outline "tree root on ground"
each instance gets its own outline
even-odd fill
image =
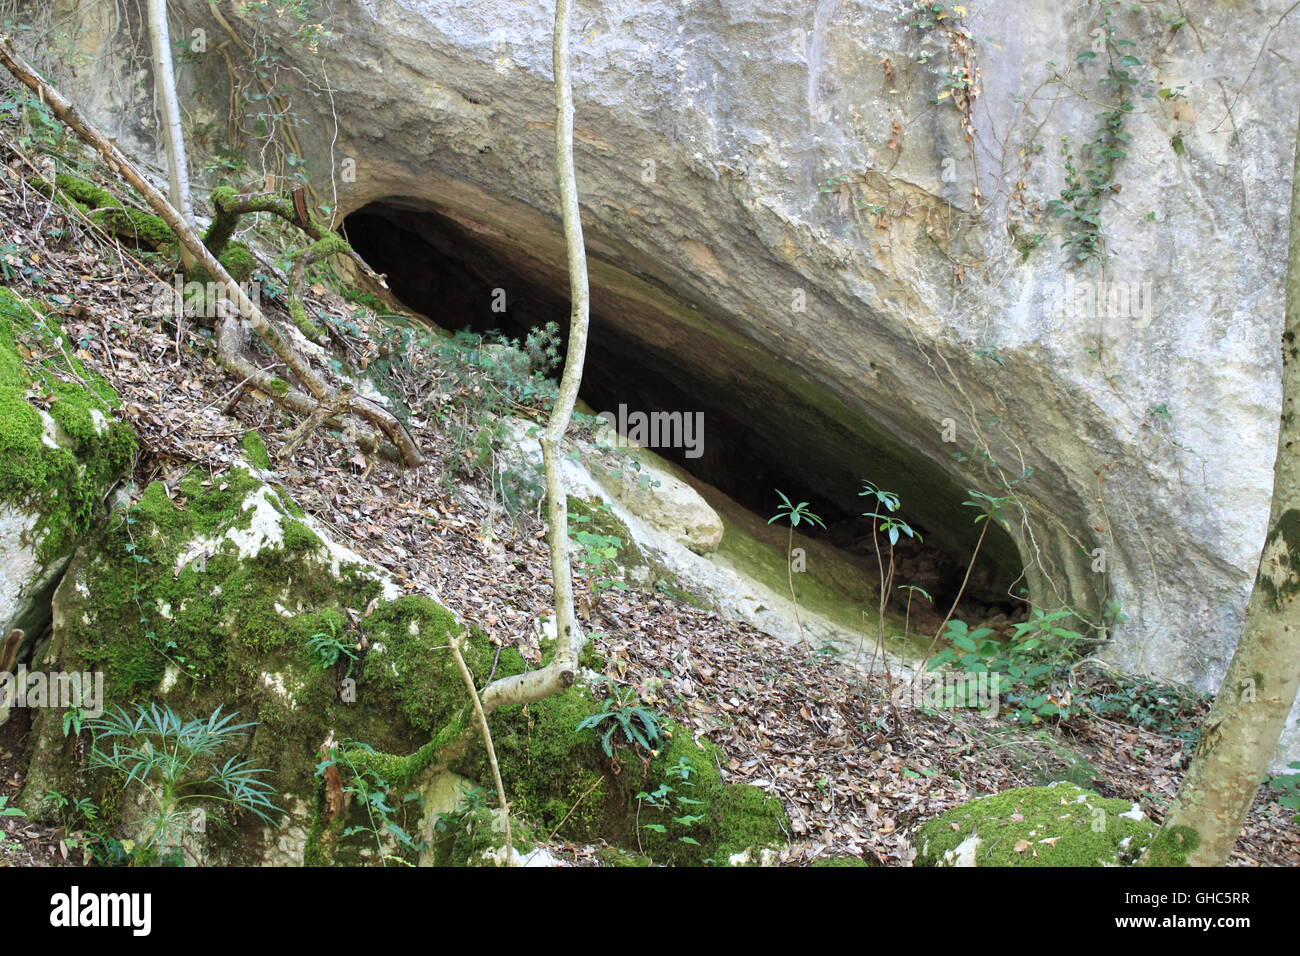
[[[41,99],[59,119],[104,158],[111,173],[127,181],[166,223],[186,250],[217,281],[240,315],[306,390],[293,389],[283,380],[257,369],[242,356],[243,333],[240,320],[226,312],[218,318],[218,358],[224,368],[239,380],[247,380],[278,404],[298,414],[310,416],[324,402],[369,425],[357,423],[352,431],[360,448],[382,451],[382,440],[376,432],[386,436],[407,468],[423,463],[423,457],[405,427],[386,409],[353,393],[342,395],[334,390],[261,311],[162,193],[158,191],[117,147],[82,116],[77,109],[14,51],[7,37],[0,37],[0,63]],[[294,263],[299,278],[313,251],[328,247],[337,253],[336,243],[321,242],[332,238],[343,241],[308,218],[304,230],[316,240]],[[298,223],[299,216],[289,206],[287,219]],[[285,208],[289,204],[273,196]]]

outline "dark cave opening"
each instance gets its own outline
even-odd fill
[[[777,488],[795,501],[809,501],[827,526],[805,530],[854,555],[873,555],[868,500],[856,496],[862,475],[862,451],[852,460],[836,461],[837,449],[861,446],[860,437],[826,423],[817,408],[780,402],[784,425],[775,424],[772,396],[717,382],[687,354],[641,337],[602,302],[593,285],[590,336],[580,397],[597,412],[692,413],[703,425],[702,440],[690,447],[654,447],[656,452],[765,520],[778,506]],[[499,333],[517,339],[549,321],[566,330],[569,311],[567,277],[562,274],[539,278],[537,270],[475,236],[452,217],[395,200],[371,203],[345,218],[345,233],[356,250],[387,279],[394,295],[406,306],[444,329]],[[956,595],[969,558],[969,535],[951,535],[948,548],[938,523],[904,515],[927,544],[902,539],[897,551],[900,567],[932,584],[935,607],[946,607]],[[1020,613],[1024,604],[1008,596],[1011,562],[983,560],[965,593],[971,614]],[[804,431],[821,436],[815,446],[791,447]],[[827,495],[824,487],[853,488],[849,494]],[[901,487],[907,512],[908,487]]]

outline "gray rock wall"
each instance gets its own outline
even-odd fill
[[[969,2],[967,17],[926,28],[899,23],[900,2],[613,1],[577,3],[573,34],[577,166],[592,263],[595,308],[636,341],[729,394],[740,412],[759,414],[774,449],[824,476],[827,495],[851,502],[862,476],[899,489],[908,512],[960,551],[973,537],[961,490],[1011,483],[1024,506],[1013,535],[1034,597],[1095,610],[1114,599],[1126,615],[1107,654],[1124,667],[1215,689],[1237,638],[1267,518],[1280,392],[1278,352],[1300,46],[1284,0],[1198,3],[1189,23],[1172,31],[1173,3],[1115,10],[1115,36],[1138,61],[1127,148],[1100,216],[1108,257],[1067,269],[1060,223],[1044,211],[1064,186],[1063,136],[1078,159],[1114,94],[1101,84],[1106,56],[1079,62],[1101,24],[1098,4]],[[333,92],[293,97],[314,183],[346,213],[383,197],[448,215],[538,281],[563,282],[552,156],[550,7],[483,0],[328,0],[319,5],[331,37],[285,48],[283,63]],[[148,137],[139,80],[98,83],[101,60],[72,82],[95,90],[90,112],[129,136]],[[188,64],[198,117],[224,117],[218,59]],[[1087,306],[1083,292],[1137,291],[1124,315]],[[178,0],[174,17],[213,29],[203,0]],[[232,8],[231,20],[246,35],[268,26]],[[1106,571],[1091,570],[1100,547]]]

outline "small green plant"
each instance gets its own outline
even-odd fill
[[[234,755],[219,763],[219,752],[232,748],[256,723],[233,723],[238,714],[222,715],[220,706],[207,717],[184,721],[169,706],[136,705],[134,715],[120,707],[86,724],[93,734],[90,767],[110,770],[122,776],[124,789],[137,785],[147,799],[148,831],[140,847],[159,858],[178,859],[181,837],[195,834],[191,803],[218,802],[249,811],[270,824],[278,811],[271,801],[274,790],[261,776],[270,772]]]
[[[80,735],[85,719],[85,712],[83,707],[69,707],[64,713],[62,719],[62,729],[64,737]]]
[[[1088,639],[1065,624],[1077,614],[1067,608],[1049,612],[1035,607],[1026,621],[1015,624],[1010,639],[1000,639],[992,629],[985,627],[971,628],[962,620],[948,620],[945,637],[950,645],[931,659],[929,668],[990,675],[988,691],[1005,700],[1015,718],[1022,724],[1036,723],[1047,718],[1065,718],[1081,711],[1080,703],[1074,702],[1066,682],[1069,666],[1077,656],[1078,648]],[[958,706],[971,706],[971,700],[953,701]]]
[[[1116,163],[1127,156],[1126,147],[1133,137],[1125,129],[1128,116],[1135,108],[1132,97],[1138,80],[1129,68],[1142,66],[1141,61],[1126,50],[1134,46],[1132,41],[1117,37],[1110,3],[1102,4],[1099,39],[1107,60],[1106,72],[1099,82],[1111,95],[1111,103],[1098,117],[1099,125],[1091,141],[1085,145],[1078,159],[1084,168],[1078,168],[1067,137],[1061,137],[1061,152],[1066,181],[1059,197],[1047,203],[1048,211],[1065,220],[1066,234],[1062,245],[1072,266],[1090,259],[1104,259],[1105,243],[1101,228],[1101,214],[1104,200],[1119,190],[1115,177]],[[1081,63],[1097,59],[1098,50],[1089,49],[1079,53],[1076,59]]]
[[[323,669],[333,668],[341,658],[346,657],[349,662],[346,674],[351,674],[353,664],[357,658],[355,646],[341,639],[332,633],[316,632],[307,638],[307,647],[314,661]]]
[[[694,808],[703,806],[703,801],[685,795],[695,786],[691,778],[697,769],[683,756],[676,764],[665,771],[667,777],[677,782],[676,787],[666,781],[662,782],[652,791],[641,791],[636,796],[638,803],[637,811],[638,845],[640,849],[639,833],[642,828],[665,836],[669,831],[668,823],[640,823],[642,807],[647,806],[659,811],[672,825],[678,841],[686,844],[698,846],[700,842],[690,835],[690,831],[705,818],[704,814],[692,812]]]
[[[656,752],[661,739],[660,718],[651,710],[641,704],[634,690],[614,686],[602,703],[600,711],[582,720],[577,727],[578,731],[590,729],[599,731],[603,728],[600,745],[607,756],[613,757],[616,741],[630,746],[639,745],[646,752]],[[616,740],[616,735],[621,733],[621,738]]]
[[[102,814],[98,804],[92,799],[85,797],[71,797],[54,790],[46,792],[46,796],[58,813],[63,832],[63,843],[70,850],[83,850],[85,863],[93,862],[101,866],[121,866],[131,862],[134,845],[131,841],[122,841],[101,832]]]
[[[594,594],[598,595],[611,589],[626,590],[628,586],[615,575],[617,567],[616,560],[624,544],[620,537],[589,530],[583,525],[591,525],[592,515],[569,512],[569,536],[578,548],[574,558],[581,572],[588,580]],[[601,501],[592,507],[594,511],[608,513],[608,505]]]
[[[456,832],[462,824],[466,816],[486,807],[490,794],[481,787],[471,787],[462,794],[455,808],[450,811],[439,813],[434,825],[434,832],[441,834],[448,834]]]
[[[389,802],[391,788],[387,780],[368,764],[362,765],[353,759],[353,754],[361,751],[375,753],[374,747],[353,740],[342,747],[334,747],[327,758],[318,763],[315,774],[322,778],[330,767],[338,766],[344,779],[343,791],[352,802],[361,804],[366,813],[366,822],[346,827],[341,834],[343,839],[363,833],[375,844],[377,856],[382,867],[392,863],[404,866],[413,866],[410,861],[390,851],[388,841],[413,855],[418,853],[422,848],[396,819],[397,810]],[[418,800],[418,794],[409,794],[403,802]]]
[[[810,510],[810,502],[792,503],[788,497],[778,489],[774,489],[781,500],[778,510],[766,523],[771,524],[781,520],[788,522],[789,527],[785,557],[787,569],[788,584],[794,608],[796,621],[802,642],[807,646],[809,643],[803,630],[799,610],[798,600],[793,581],[793,530],[802,523],[811,524],[826,528],[823,520]]]
[[[864,478],[859,496],[871,500],[870,510],[862,515],[872,520],[872,541],[878,565],[877,632],[870,668],[874,669],[876,655],[880,652],[884,663],[889,711],[895,725],[899,725],[900,717],[894,704],[894,683],[887,653],[883,653],[886,636],[886,612],[892,593],[895,570],[895,547],[903,536],[922,542],[922,536],[897,515],[902,503],[897,494],[882,489],[872,482]],[[909,590],[904,640],[910,627],[910,606],[913,592]],[[882,531],[888,539],[888,552],[882,553],[878,536]]]
[[[1095,678],[1078,697],[1080,705],[1108,719],[1183,740],[1186,746],[1193,746],[1199,737],[1201,723],[1209,704],[1208,696],[1187,685],[1168,683],[1095,668],[1089,670]]]
[[[471,787],[462,794],[456,806],[453,810],[437,814],[438,818],[434,825],[435,832],[443,832],[454,830],[463,818],[474,811],[486,807],[489,794],[481,787]]]
[[[501,460],[504,447],[518,440],[505,419],[520,416],[540,420],[550,412],[557,386],[548,376],[559,364],[559,327],[553,322],[531,331],[522,341],[493,333],[483,336],[463,330],[445,339],[404,328],[391,329],[380,342],[381,356],[370,366],[378,376],[433,381],[422,410],[440,426],[446,450],[446,480],[458,477],[475,478],[491,472],[495,491],[510,516],[541,499],[541,482],[534,476],[510,472]],[[411,364],[427,356],[427,367]]]
[[[9,817],[26,818],[27,814],[19,808],[8,806],[9,795],[0,794],[0,818]],[[19,844],[15,841],[9,840],[6,830],[0,829],[0,849],[16,849]]]

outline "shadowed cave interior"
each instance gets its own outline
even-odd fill
[[[794,501],[808,501],[828,526],[806,532],[876,566],[866,499],[858,496],[864,477],[901,494],[903,515],[925,542],[899,541],[897,582],[925,584],[934,596],[934,607],[945,610],[959,591],[977,532],[972,509],[959,507],[965,492],[925,460],[875,446],[788,388],[752,369],[726,367],[719,345],[687,330],[655,335],[639,334],[650,321],[618,306],[616,294],[605,295],[592,275],[591,327],[580,397],[597,412],[617,412],[621,403],[631,412],[703,412],[703,441],[697,457],[687,457],[684,449],[658,448],[653,450],[765,520],[776,512],[778,487]],[[398,199],[370,203],[345,218],[348,240],[375,270],[385,274],[395,298],[442,329],[500,333],[518,339],[549,321],[566,330],[569,311],[567,275],[561,271],[542,274],[537,262],[508,244],[490,245],[442,212]],[[957,612],[972,620],[998,613],[1020,618],[1025,603],[1010,596],[1021,565],[1010,537],[993,526]],[[945,511],[925,514],[921,503],[948,502]],[[642,272],[639,280],[655,282],[652,272]]]

